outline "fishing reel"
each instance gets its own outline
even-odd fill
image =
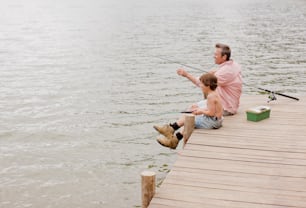
[[[277,99],[274,92],[271,92],[269,96],[268,95],[269,100],[267,102],[269,103],[271,101],[277,100]]]

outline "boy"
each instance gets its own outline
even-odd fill
[[[192,114],[196,115],[195,118],[195,128],[216,129],[220,128],[222,126],[223,116],[222,118],[223,112],[223,107],[220,98],[218,94],[215,90],[217,87],[217,77],[210,73],[208,73],[201,76],[200,80],[202,84],[201,87],[203,94],[207,95],[207,108],[201,108],[197,107],[192,109]],[[177,121],[169,125],[159,126],[153,126],[160,134],[164,135],[164,137],[156,139],[160,144],[164,146],[175,150],[179,142],[183,137],[183,132],[179,132],[174,135],[175,131],[184,125],[185,120],[184,116]]]

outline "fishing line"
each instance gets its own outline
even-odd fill
[[[258,87],[253,86],[245,83],[244,81],[243,84],[249,87],[255,88],[266,92],[271,93],[269,97],[270,100],[268,102],[276,99],[275,95],[279,95],[285,97],[299,101],[299,98],[298,98],[281,93],[266,89]],[[161,57],[157,56],[154,57],[173,63],[181,65],[197,71],[208,73],[208,72],[199,68],[185,64],[175,61]]]
[[[187,67],[191,69],[193,69],[197,71],[208,73],[208,72],[202,69],[192,66],[178,62],[172,60],[157,56],[153,56],[156,58],[160,58],[159,59],[173,63]]]

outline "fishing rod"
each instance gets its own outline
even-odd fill
[[[199,71],[203,72],[208,73],[208,72],[199,68],[185,64],[178,62],[172,60],[157,56],[153,56],[160,59],[166,61],[180,65],[193,69],[197,71]]]
[[[244,85],[258,89],[266,92],[270,93],[269,98],[270,100],[268,102],[275,100],[276,100],[276,96],[274,95],[277,95],[292,99],[299,101],[299,98],[298,98],[281,93],[266,89],[258,87],[251,86],[243,82]],[[161,57],[157,56],[154,57],[167,61],[184,66],[198,71],[205,72],[207,73],[207,71],[202,70],[202,69],[185,64],[175,61]]]
[[[258,87],[256,88],[267,92],[272,93],[272,97],[274,93],[275,94],[278,95],[292,99],[299,101],[299,98],[298,98],[284,94],[277,92],[266,89],[260,88]],[[273,98],[272,100],[274,100]]]

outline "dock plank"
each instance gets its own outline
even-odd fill
[[[306,121],[305,117],[306,101],[304,97],[299,101],[278,97],[278,100],[268,103],[265,95],[250,95],[241,97],[241,105],[237,115],[224,118],[223,128],[216,130],[194,130],[187,144],[183,150],[177,150],[178,155],[177,160],[150,203],[149,208],[195,207],[238,208],[274,208],[295,207],[306,208],[306,202]],[[269,106],[271,110],[270,118],[257,122],[247,121],[245,112],[248,108],[255,107],[261,105]]]

